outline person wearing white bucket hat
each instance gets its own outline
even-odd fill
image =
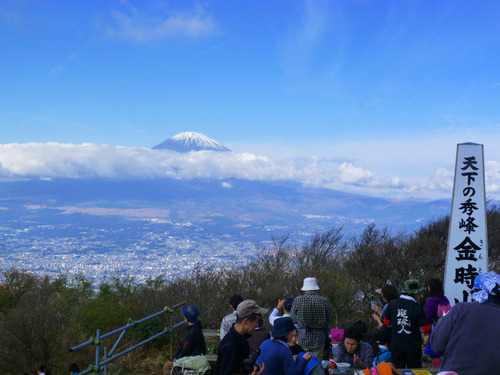
[[[312,277],[306,277],[303,282],[302,290],[305,294],[296,297],[292,305],[291,316],[298,329],[299,338],[298,339],[298,344],[303,347],[306,351],[310,351],[319,361],[323,360],[325,343],[329,339],[325,333],[328,329],[328,324],[331,315],[330,304],[327,298],[316,294],[319,289],[316,278]]]
[[[320,289],[317,283],[317,282],[316,278],[312,277],[306,277],[303,282],[303,287],[300,289],[303,291],[313,291],[318,290]]]

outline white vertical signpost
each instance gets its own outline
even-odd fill
[[[482,144],[468,143],[457,144],[457,151],[452,204],[448,240],[444,284],[445,294],[453,305],[459,302],[470,302],[471,291],[475,277],[480,273],[487,272],[488,262],[487,230],[484,167],[484,153]]]

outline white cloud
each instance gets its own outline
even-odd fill
[[[496,161],[486,161],[485,172],[486,170],[485,177],[485,183],[487,187],[487,194],[492,193],[500,193],[500,163]]]
[[[357,164],[356,166],[369,170],[378,175],[388,171],[405,178],[412,178],[416,176],[429,176],[436,170],[440,168],[453,169],[456,155],[457,143],[472,142],[483,144],[485,160],[500,160],[500,150],[497,146],[500,142],[500,126],[487,131],[479,131],[459,129],[453,132],[440,132],[419,134],[418,136],[408,135],[397,137],[380,136],[375,138],[364,139],[353,137],[349,140],[324,137],[324,142],[308,142],[304,140],[274,143],[223,142],[226,146],[234,151],[244,150],[274,158],[293,158],[299,155],[320,155],[326,158],[331,158]]]
[[[221,152],[204,151],[187,153],[179,153],[165,150],[90,144],[32,143],[14,144],[0,144],[0,177],[4,180],[15,178],[37,178],[47,179],[60,177],[71,178],[87,178],[91,177],[114,178],[161,178],[166,177],[180,179],[203,178],[213,178],[223,180],[230,178],[269,181],[293,181],[312,186],[329,188],[397,198],[419,197],[436,198],[446,197],[450,198],[453,184],[453,168],[438,168],[429,177],[402,178],[398,176],[380,175],[372,170],[358,165],[356,161],[347,161],[341,158],[299,157],[276,159],[251,153]],[[491,161],[486,164],[487,194],[500,192],[500,162]],[[232,188],[231,183],[222,180],[221,187]]]
[[[0,158],[0,179],[6,179],[12,177],[12,174],[8,168],[4,167]]]
[[[361,169],[363,168],[355,167],[352,163],[344,162],[339,166],[340,172],[340,179],[344,182],[350,184],[354,184],[369,183],[373,179],[374,175],[373,173],[367,170]]]
[[[453,187],[454,175],[454,171],[442,168],[439,168],[429,180],[429,188],[436,190],[447,190],[452,191]]]
[[[215,23],[211,15],[205,12],[201,7],[198,7],[189,14],[181,13],[177,14],[161,15],[156,14],[148,15],[141,14],[135,9],[128,9],[125,11],[114,10],[108,20],[100,20],[105,26],[107,37],[118,38],[124,40],[136,42],[145,42],[158,39],[174,37],[179,35],[194,38],[213,33],[215,30]]]

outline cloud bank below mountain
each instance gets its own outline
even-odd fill
[[[430,177],[410,180],[394,176],[381,176],[346,159],[313,157],[296,157],[278,160],[250,153],[225,153],[209,151],[182,153],[164,150],[91,144],[35,143],[0,144],[0,180],[5,181],[24,178],[91,178],[136,179],[170,178],[179,179],[210,178],[222,180],[232,178],[266,181],[274,181],[278,180],[299,182],[305,185],[397,198],[450,198],[453,184],[453,171],[445,168],[438,169]],[[500,163],[490,160],[486,165],[486,189],[489,195],[500,191]]]

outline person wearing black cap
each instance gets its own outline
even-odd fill
[[[263,362],[267,365],[263,373],[265,375],[296,375],[303,374],[308,362],[311,358],[311,354],[308,352],[295,362],[291,351],[287,343],[291,340],[291,335],[297,335],[297,330],[291,318],[287,317],[283,317],[274,321],[274,327],[272,332],[273,338],[263,342],[260,347],[261,353],[257,360],[257,363]]]
[[[163,375],[169,375],[173,366],[173,361],[177,359],[189,356],[194,356],[202,354],[206,355],[206,345],[204,336],[202,331],[203,327],[198,317],[200,313],[199,309],[194,305],[182,307],[182,312],[188,327],[186,335],[182,345],[179,348],[170,361],[168,361],[164,364],[163,371]]]

